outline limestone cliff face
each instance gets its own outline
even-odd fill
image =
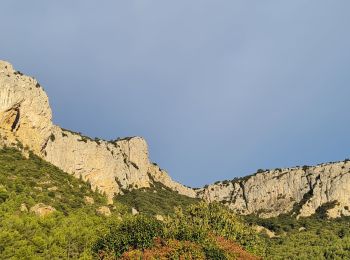
[[[171,189],[189,197],[198,197],[210,202],[215,201],[222,202],[238,213],[243,214],[257,214],[263,217],[271,217],[286,213],[291,213],[298,217],[304,217],[312,215],[320,208],[326,209],[328,217],[350,216],[350,161],[325,164],[312,167],[287,168],[267,171],[243,178],[230,181],[219,182],[197,190],[192,189],[173,181],[167,173],[149,160],[147,142],[142,137],[130,137],[113,141],[93,140],[78,133],[63,129],[52,124],[52,113],[46,93],[36,80],[17,71],[8,62],[0,61],[0,145],[17,146],[25,152],[29,150],[67,172],[75,176],[91,183],[92,188],[105,192],[110,202],[115,194],[119,194],[126,190],[149,187],[155,182],[160,182]]]
[[[324,164],[313,167],[302,167],[272,170],[260,173],[240,179],[229,181],[219,182],[198,190],[198,196],[208,201],[220,201],[227,205],[238,213],[243,214],[257,214],[263,217],[268,217],[277,216],[283,213],[291,213],[296,215],[296,217],[303,217],[310,216],[315,213],[317,209],[325,208],[329,217],[350,216],[350,162],[346,161],[342,162]]]
[[[93,140],[80,134],[60,128],[52,124],[52,114],[46,93],[35,79],[21,74],[13,69],[12,65],[7,62],[0,61],[0,145],[25,147],[66,172],[90,182],[93,189],[105,192],[111,203],[114,195],[126,190],[148,187],[155,181],[161,182],[166,186],[184,195],[195,197],[196,195],[193,190],[171,180],[167,173],[154,165],[149,160],[147,142],[142,138],[136,137],[121,139],[115,141]]]
[[[6,136],[6,143],[10,144],[20,142],[28,146],[37,154],[41,154],[51,133],[52,127],[52,116],[48,101],[48,97],[36,80],[30,77],[22,75],[21,73],[14,70],[11,64],[0,61],[0,133],[2,136]]]

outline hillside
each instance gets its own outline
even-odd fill
[[[139,212],[150,215],[166,215],[170,214],[174,212],[174,207],[180,207],[184,208],[193,204],[200,202],[200,199],[191,198],[177,193],[162,184],[158,182],[154,182],[150,188],[136,189],[129,191],[124,191],[123,195],[119,195],[115,197],[115,201],[134,208]]]
[[[98,211],[102,207],[106,207],[106,198],[98,192],[93,192],[89,184],[62,171],[33,154],[27,159],[16,149],[8,148],[0,150],[0,259],[19,259],[34,257],[38,259],[58,258],[89,259],[113,259],[106,256],[118,255],[123,259],[135,259],[135,257],[159,257],[164,260],[171,256],[191,256],[202,260],[208,255],[220,257],[216,259],[258,259],[253,255],[248,253],[243,248],[266,257],[266,259],[302,259],[306,257],[325,259],[349,258],[348,249],[350,238],[350,221],[346,218],[330,221],[326,219],[326,207],[318,210],[314,217],[298,219],[287,215],[276,218],[261,219],[253,215],[241,219],[221,206],[200,204],[195,200],[180,195],[161,186],[156,186],[150,189],[132,191],[118,198],[124,205],[115,202],[113,206],[107,206],[111,213],[109,217],[105,215],[105,211]],[[275,233],[276,237],[262,239],[244,222],[265,227]],[[52,207],[56,210],[43,216],[31,209],[40,203]],[[129,212],[131,207],[136,207],[150,217],[143,215],[132,216]],[[158,222],[154,217],[154,211],[163,212],[164,222]],[[127,240],[130,247],[123,249],[116,238]],[[150,234],[148,239],[137,242],[135,235]],[[114,250],[106,250],[106,246],[112,243]],[[175,211],[171,206],[181,206],[182,210]]]
[[[64,257],[68,256],[76,258],[91,254],[89,247],[105,228],[106,217],[98,212],[101,207],[106,207],[106,198],[100,194],[91,190],[90,185],[63,172],[56,167],[31,154],[27,160],[18,150],[8,148],[0,150],[0,254],[0,259],[21,259],[33,257],[37,259],[47,259],[51,257]],[[117,210],[117,204],[115,208],[110,207],[112,216],[116,216],[118,212],[123,212],[122,207]]]
[[[301,218],[298,221],[295,217],[287,215],[265,219],[259,218],[255,216],[246,216],[245,219],[248,223],[264,227],[273,232],[274,236],[271,238],[266,235],[267,246],[266,259],[342,259],[350,259],[350,253],[349,249],[350,241],[350,221],[349,217],[343,217],[331,220],[327,219],[325,207],[318,210],[315,215],[311,217]]]
[[[107,206],[107,198],[99,193],[92,191],[90,184],[73,177],[35,155],[30,153],[28,159],[24,157],[20,151],[13,148],[0,149],[0,259],[114,259],[123,255],[123,259],[136,259],[129,256],[143,254],[163,257],[188,256],[204,259],[208,254],[221,255],[222,259],[234,259],[238,256],[247,256],[251,259],[258,259],[244,250],[242,245],[253,252],[260,252],[260,239],[247,225],[248,230],[241,229],[245,225],[242,220],[233,217],[225,220],[223,217],[230,213],[221,207],[217,208],[217,220],[222,219],[235,231],[228,236],[222,228],[211,225],[192,228],[199,224],[198,219],[204,220],[210,216],[208,206],[204,204],[196,206],[184,198],[176,192],[169,190],[163,190],[168,197],[173,198],[172,206],[181,206],[175,213],[174,208],[167,204],[168,198],[159,196],[157,200],[157,207],[164,213],[168,212],[169,216],[163,215],[163,222],[157,221],[152,213],[148,210],[149,217],[140,214],[135,216],[130,214],[130,208],[134,205],[126,203],[125,205],[115,202],[113,206]],[[147,196],[148,191],[144,191],[142,196]],[[217,237],[212,237],[212,232],[216,233]]]

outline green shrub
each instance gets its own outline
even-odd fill
[[[167,237],[182,240],[186,240],[203,243],[210,241],[211,234],[217,235],[236,242],[241,245],[247,250],[255,254],[263,256],[265,255],[265,241],[236,215],[221,204],[217,203],[213,203],[209,204],[202,202],[201,203],[192,205],[183,210],[179,207],[173,217],[168,219],[165,223],[165,233]]]
[[[203,250],[207,259],[224,260],[228,259],[227,258],[224,250],[221,249],[216,246],[215,246],[211,244],[204,246]]]
[[[162,236],[162,224],[158,221],[153,218],[148,217],[141,215],[137,215],[139,216],[129,217],[124,220],[119,224],[111,226],[109,232],[96,242],[92,250],[98,255],[109,255],[119,257],[126,251],[134,249],[143,249],[148,248],[152,246],[155,238],[158,236]]]
[[[9,197],[8,193],[5,191],[0,191],[0,203],[2,203],[6,201]]]

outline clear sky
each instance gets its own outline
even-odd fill
[[[196,186],[253,173],[259,168],[274,168],[341,160],[350,156],[350,27],[350,0],[295,0],[291,1],[231,0],[178,0],[174,1],[156,0],[94,0],[64,0],[56,1],[40,0],[24,1],[2,1],[0,9],[1,24],[0,59],[9,60],[20,71],[36,77],[49,95],[56,125],[111,140],[117,137],[140,135],[147,139],[152,159],[168,171],[173,178],[187,185]]]

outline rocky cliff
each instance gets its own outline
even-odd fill
[[[270,217],[277,216],[281,214],[293,214],[297,217],[305,217],[313,215],[317,211],[324,210],[328,216],[332,218],[350,215],[350,161],[323,164],[312,167],[307,166],[291,168],[270,170],[258,173],[254,175],[239,179],[235,179],[231,181],[218,182],[198,190],[198,196],[208,201],[218,201],[223,203],[238,213],[246,215],[249,214],[257,214],[261,217]]]
[[[97,189],[106,194],[110,202],[115,194],[121,194],[125,190],[149,187],[155,182],[159,182],[177,192],[190,197],[198,197],[210,202],[215,201],[221,202],[240,214],[257,214],[262,217],[270,217],[282,214],[293,214],[297,217],[304,217],[312,215],[321,210],[325,211],[329,217],[350,216],[350,161],[324,164],[313,167],[299,167],[262,171],[254,175],[230,181],[217,182],[203,188],[194,190],[172,180],[167,173],[149,160],[147,143],[142,137],[132,137],[110,141],[89,138],[78,133],[60,128],[52,123],[52,113],[46,93],[36,80],[13,69],[12,65],[0,60],[0,146],[18,146],[24,153],[31,151],[65,171],[77,177],[90,182],[93,189]]]
[[[147,143],[140,137],[133,137],[108,141],[89,138],[78,133],[60,128],[52,123],[52,114],[47,95],[41,86],[34,78],[26,76],[13,69],[12,65],[4,61],[0,61],[0,145],[16,146],[25,151],[31,151],[63,170],[77,177],[90,182],[93,189],[97,189],[106,194],[111,203],[114,195],[121,193],[125,190],[148,187],[155,181],[161,182],[166,186],[184,195],[196,197],[195,191],[172,180],[167,173],[149,160]]]

